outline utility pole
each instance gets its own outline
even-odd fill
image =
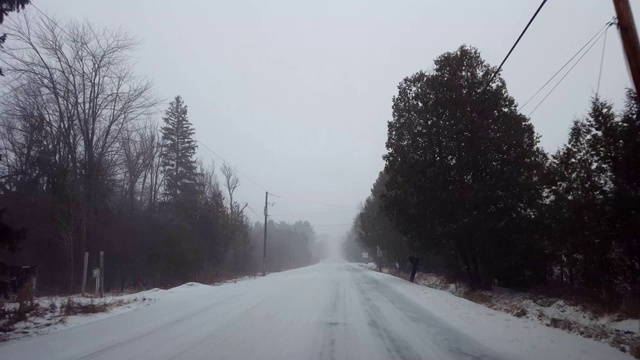
[[[263,253],[263,276],[267,275],[266,274],[266,249],[267,235],[268,203],[268,197],[269,193],[265,191],[265,203],[264,214],[265,218],[264,223],[264,232]]]
[[[640,92],[640,45],[630,5],[628,0],[613,0],[614,7],[617,15],[618,27],[623,47],[636,92]]]

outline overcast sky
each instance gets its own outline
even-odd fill
[[[434,58],[463,44],[475,45],[490,64],[498,65],[538,6],[540,0],[462,1],[440,0],[241,1],[81,0],[32,0],[42,10],[59,18],[86,19],[96,24],[123,29],[140,40],[140,48],[134,55],[139,74],[153,79],[158,97],[168,101],[179,93],[185,99],[197,138],[243,173],[237,197],[259,213],[247,212],[253,221],[262,215],[265,188],[283,198],[274,198],[275,205],[270,208],[274,220],[308,219],[318,231],[338,239],[347,231],[360,203],[364,200],[383,165],[381,157],[385,152],[386,124],[391,117],[391,101],[401,79],[419,70],[431,70]],[[511,94],[521,105],[590,38],[615,15],[611,0],[552,0],[548,2],[502,70]],[[564,143],[572,119],[584,115],[597,84],[603,42],[595,46],[531,118],[546,151],[553,151]],[[631,86],[617,31],[613,27],[608,32],[600,94],[621,108],[625,88]],[[220,159],[201,146],[198,157],[221,164]],[[637,19],[640,9],[636,1],[633,8]],[[522,112],[528,113],[537,100]]]

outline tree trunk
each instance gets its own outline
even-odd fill
[[[476,263],[480,288],[483,290],[492,290],[492,278],[489,274],[487,270],[483,265],[482,257],[481,257],[477,248],[476,249]]]
[[[468,271],[470,279],[470,284],[469,284],[472,290],[478,289],[477,288],[478,284],[477,271],[477,265],[475,261],[475,258],[469,249],[467,249],[467,254],[468,267]]]

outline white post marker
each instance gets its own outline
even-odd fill
[[[96,268],[94,269],[93,270],[93,276],[95,280],[95,296],[98,296],[99,292],[100,276],[100,268]]]

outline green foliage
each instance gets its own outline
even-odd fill
[[[613,188],[611,198],[613,210],[613,221],[617,236],[616,258],[625,260],[621,267],[624,272],[624,282],[634,288],[636,298],[640,296],[640,169],[640,100],[636,92],[629,90],[624,110],[617,120],[616,155],[612,164]]]
[[[362,257],[362,253],[366,251],[368,252],[360,243],[357,239],[356,228],[356,224],[348,231],[342,244],[342,252],[345,259],[352,262],[367,262],[371,259],[366,259]]]
[[[155,268],[153,272],[154,276],[160,283],[169,281],[180,282],[193,281],[199,264],[196,260],[197,255],[202,253],[197,251],[197,243],[195,243],[195,236],[188,226],[176,224],[169,224],[163,228],[162,234],[150,255]]]
[[[526,244],[531,242],[528,230],[542,200],[541,178],[543,169],[544,152],[538,147],[538,138],[527,118],[517,112],[514,100],[508,95],[504,81],[499,77],[488,83],[495,70],[484,62],[476,49],[464,46],[453,52],[445,53],[435,60],[433,73],[419,72],[402,81],[393,100],[393,119],[389,122],[385,171],[388,177],[386,191],[382,196],[384,212],[407,238],[410,250],[420,253],[437,252],[456,260],[459,270],[464,271],[473,285],[488,287],[494,279],[504,282],[531,282],[531,269],[523,269],[521,265],[534,262],[525,258],[533,255]],[[525,259],[508,263],[504,260],[513,257]]]
[[[39,265],[38,287],[41,292],[79,291],[84,253],[89,252],[89,268],[95,267],[98,253],[104,250],[106,265],[105,288],[170,286],[185,281],[206,281],[221,273],[232,276],[258,270],[262,260],[253,259],[252,231],[242,206],[233,200],[233,192],[240,184],[233,168],[224,165],[219,172],[231,175],[223,186],[229,190],[227,200],[221,190],[215,165],[205,166],[196,157],[195,130],[189,120],[187,107],[180,96],[176,96],[165,112],[161,126],[153,117],[156,101],[152,96],[150,82],[135,76],[129,52],[135,47],[135,40],[122,31],[98,28],[86,22],[57,23],[49,17],[36,15],[18,19],[9,29],[16,43],[11,52],[4,52],[4,60],[12,69],[8,83],[11,88],[0,102],[0,202],[7,212],[0,222],[0,249],[15,250],[20,240],[16,261],[26,265]],[[293,228],[298,232],[288,238],[274,239],[275,252],[287,267],[310,264],[314,233],[309,223],[301,222]],[[14,10],[25,1],[2,2],[4,10]],[[23,226],[29,229],[29,237],[21,239],[23,232],[15,230]]]
[[[406,239],[398,232],[384,212],[381,206],[381,197],[384,193],[387,176],[384,172],[381,172],[373,186],[370,197],[365,202],[363,208],[356,219],[354,227],[357,241],[371,254],[371,260],[375,256],[378,248],[382,250],[385,263],[397,264],[404,264],[407,260],[408,252]]]
[[[25,6],[31,2],[30,0],[0,0],[0,24],[2,24],[6,16],[11,12],[15,11],[19,11],[25,8]],[[7,38],[7,34],[2,34],[0,37],[0,49],[2,49],[3,45]],[[0,76],[4,76],[1,68],[0,70]]]
[[[26,228],[15,229],[8,224],[2,221],[3,216],[6,209],[0,209],[0,250],[5,250],[11,253],[15,252],[19,249],[20,243],[26,236]]]
[[[638,219],[640,180],[637,168],[638,140],[638,102],[634,93],[629,92],[624,112],[620,116],[615,113],[610,103],[594,98],[588,116],[574,121],[567,144],[554,155],[549,167],[555,181],[550,189],[551,197],[550,205],[554,211],[554,217],[550,224],[555,230],[555,240],[553,248],[557,255],[555,266],[560,269],[557,276],[558,280],[571,286],[589,289],[593,297],[607,305],[619,303],[620,295],[638,290],[638,272],[640,268],[640,259],[638,255]]]
[[[0,0],[0,24],[2,24],[6,16],[11,12],[15,11],[19,11],[25,8],[25,6],[31,2],[30,0]]]
[[[464,46],[436,58],[433,72],[419,72],[403,80],[393,101],[393,118],[388,124],[387,153],[384,157],[385,165],[361,211],[356,218],[345,247],[352,253],[358,250],[353,241],[372,252],[379,247],[389,262],[411,254],[423,258],[422,269],[447,271],[465,277],[472,287],[489,288],[493,284],[510,287],[526,287],[539,284],[560,285],[565,294],[609,306],[628,306],[640,293],[640,135],[640,103],[635,92],[629,90],[623,112],[617,114],[609,102],[594,97],[587,116],[574,121],[567,143],[549,158],[538,145],[538,137],[528,119],[518,112],[514,100],[508,95],[504,81],[499,77],[488,83],[494,69],[484,62],[476,49]]]
[[[165,174],[165,195],[169,201],[174,203],[194,195],[196,182],[196,171],[197,167],[195,159],[195,154],[197,147],[194,137],[195,131],[188,119],[187,112],[187,107],[179,94],[170,104],[163,118],[165,125],[161,128],[162,138],[162,146],[161,157],[163,170]]]

